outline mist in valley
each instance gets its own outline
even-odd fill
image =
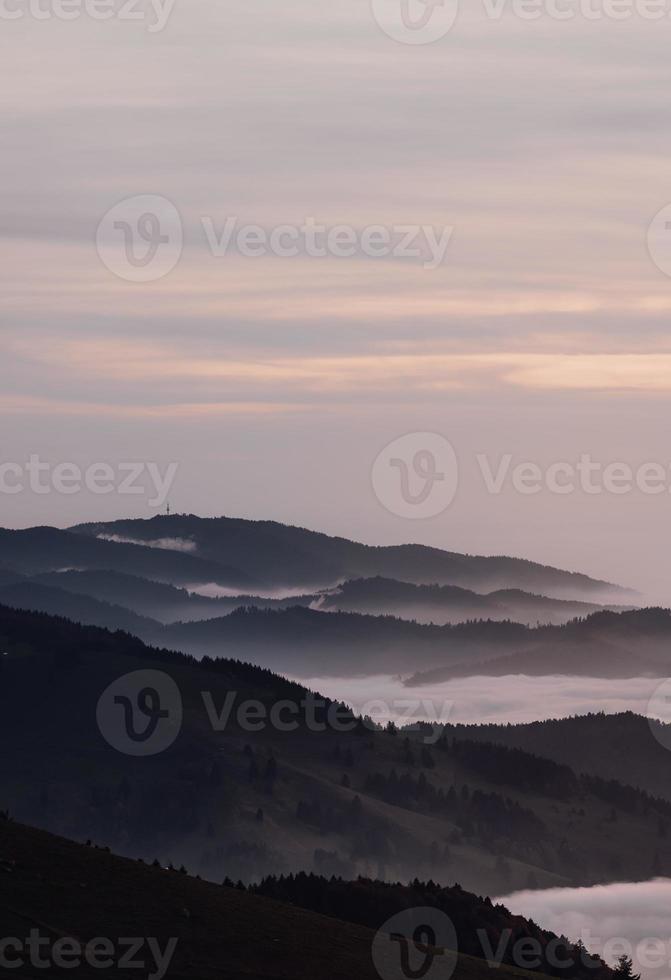
[[[503,723],[518,724],[599,712],[614,714],[626,711],[647,715],[651,698],[660,685],[660,678],[611,679],[562,676],[538,676],[511,675],[496,678],[476,676],[455,679],[441,684],[406,687],[402,677],[377,676],[352,678],[317,677],[302,678],[301,683],[325,696],[348,703],[359,713],[369,714],[384,723],[391,720],[396,722],[421,721],[470,724]]]

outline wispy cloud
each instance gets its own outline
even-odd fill
[[[22,459],[34,449],[64,459],[147,457],[147,445],[182,461],[175,507],[276,517],[378,542],[417,540],[450,548],[522,554],[630,582],[662,591],[671,574],[671,562],[659,542],[663,502],[483,498],[468,488],[440,521],[405,523],[382,511],[370,489],[370,465],[382,446],[410,430],[442,432],[465,452],[515,453],[515,459],[574,458],[584,451],[612,459],[646,458],[664,463],[668,455],[669,279],[649,260],[645,233],[652,218],[669,200],[668,53],[671,23],[487,20],[479,3],[464,2],[454,31],[439,43],[411,49],[386,38],[362,1],[221,4],[210,0],[179,0],[164,32],[152,35],[135,22],[43,22],[33,18],[3,23],[0,99],[3,151],[0,157],[0,395],[2,459]],[[401,259],[214,258],[206,246],[200,219],[209,215],[219,227],[229,214],[264,229],[313,217],[329,225],[420,224],[454,227],[446,262],[433,272]],[[164,280],[143,285],[118,280],[102,264],[94,246],[99,220],[117,201],[138,194],[162,194],[177,206],[186,231],[182,260]],[[19,497],[3,499],[6,523],[73,522],[117,514],[118,501]]]

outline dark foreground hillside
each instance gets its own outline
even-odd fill
[[[125,968],[118,962],[108,968],[82,966],[76,969],[36,968],[26,965],[12,970],[12,976],[131,977],[162,976],[184,980],[364,980],[380,980],[371,956],[375,931],[210,882],[115,856],[103,850],[81,845],[0,818],[0,934],[24,941],[33,929],[45,940],[40,955],[47,960],[56,941],[73,938],[83,946],[95,938],[110,941],[117,961],[129,951],[126,939],[145,940],[134,956],[145,963],[145,969]],[[487,980],[494,975],[501,980],[537,976],[507,966],[492,971],[483,960],[460,955],[454,975],[462,980]],[[162,975],[149,951],[148,938],[165,959]]]

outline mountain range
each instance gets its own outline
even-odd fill
[[[419,585],[397,580],[376,577],[368,579],[349,580],[337,588],[314,598],[313,606],[324,611],[358,612],[370,615],[390,615],[422,623],[439,625],[454,624],[470,620],[508,620],[532,626],[542,624],[563,625],[572,619],[584,617],[607,608],[616,611],[625,610],[624,606],[603,606],[596,603],[557,599],[509,588],[483,594],[454,585]]]
[[[191,578],[192,584],[229,580],[233,568],[238,570],[240,591],[245,591],[250,580],[273,589],[299,588],[309,591],[330,587],[348,579],[381,576],[417,584],[455,585],[480,592],[516,588],[558,598],[615,602],[633,598],[630,590],[574,572],[568,572],[517,558],[463,555],[419,545],[377,547],[269,521],[253,521],[223,517],[206,519],[191,515],[156,516],[149,520],[130,520],[78,525],[63,533],[103,544],[123,543],[128,548],[140,546],[190,558],[193,572],[197,571],[196,563],[203,562],[200,578]],[[206,572],[221,562],[226,571],[218,576]]]
[[[65,619],[0,608],[0,740],[11,747],[0,768],[0,802],[19,820],[77,840],[94,839],[127,856],[183,865],[209,879],[257,881],[267,875],[302,870],[354,879],[358,874],[387,881],[423,877],[499,894],[522,888],[632,880],[671,872],[670,797],[580,769],[578,756],[569,763],[539,754],[529,741],[524,749],[501,744],[499,734],[441,732],[422,726],[409,731],[384,730],[321,698],[269,671],[230,660],[195,659],[183,654],[149,647],[127,634],[78,626]],[[108,740],[100,723],[99,704],[111,685],[140,671],[169,677],[179,692],[182,720],[175,740],[158,754],[136,756]],[[608,724],[593,733],[594,756],[611,754]],[[271,720],[278,704],[284,714]],[[660,772],[658,788],[669,782]]]
[[[494,950],[507,935],[548,948],[557,938],[481,895],[671,878],[671,728],[631,714],[589,716],[523,725],[382,725],[308,689],[294,678],[393,676],[411,691],[461,677],[517,674],[615,678],[668,676],[671,660],[671,610],[636,608],[637,596],[625,588],[518,559],[459,555],[417,545],[377,548],[279,524],[179,516],[0,533],[0,741],[11,748],[0,762],[0,932],[19,936],[27,923],[52,938],[97,936],[101,920],[107,935],[146,934],[176,944],[170,977],[299,980],[321,973],[331,978],[378,977],[371,954],[390,917],[419,906],[442,912],[456,927],[456,977],[486,980],[493,974],[481,938]],[[571,980],[611,980],[613,972],[598,960],[561,974]],[[519,966],[506,952],[495,974],[505,980],[532,980]],[[557,974],[544,952],[536,970]]]
[[[130,632],[148,642],[195,655],[238,659],[298,676],[364,676],[378,674],[409,674],[408,686],[438,683],[476,673],[481,676],[570,674],[576,676],[616,677],[665,676],[670,667],[671,613],[657,609],[591,613],[587,618],[572,620],[561,626],[529,626],[509,620],[477,619],[438,627],[392,616],[326,610],[310,597],[269,600],[251,596],[214,599],[114,572],[50,572],[30,578],[20,576],[0,587],[0,602],[10,607],[66,616],[74,622]],[[168,602],[174,601],[173,612],[186,609],[192,620],[165,623],[99,597],[123,598],[137,609],[169,612]]]
[[[477,672],[483,675],[565,673],[608,677],[661,676],[669,669],[667,642],[671,625],[664,611],[637,611],[630,606],[635,594],[622,587],[518,559],[473,557],[420,546],[374,547],[276,523],[175,515],[150,519],[79,525],[69,530],[42,528],[0,532],[0,604],[65,616],[75,622],[130,632],[146,642],[202,656],[237,658],[297,676],[363,676],[379,673],[411,675],[409,684],[437,682]]]

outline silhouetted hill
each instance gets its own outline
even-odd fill
[[[601,713],[521,725],[448,726],[447,732],[461,738],[477,739],[535,752],[549,759],[572,766],[579,772],[590,773],[606,779],[617,779],[671,800],[671,727],[631,712],[610,715]]]
[[[501,590],[484,595],[455,586],[420,585],[377,577],[345,582],[337,589],[319,599],[316,607],[320,609],[362,613],[372,615],[391,615],[424,623],[442,625],[476,619],[509,620],[529,625],[546,624],[560,625],[578,617],[585,617],[604,608],[596,604],[553,599],[524,592],[518,589]]]
[[[511,941],[506,950],[504,962],[512,965],[511,947],[518,942],[535,941],[546,951],[550,941],[556,943],[557,937],[528,920],[512,915],[503,905],[493,905],[489,898],[481,898],[465,891],[458,885],[444,889],[434,883],[415,881],[407,885],[359,879],[354,883],[339,879],[300,874],[293,876],[272,877],[249,889],[254,894],[289,902],[293,905],[373,928],[402,911],[413,908],[432,908],[446,914],[454,925],[460,950],[473,956],[482,956],[482,935],[501,937],[509,933]],[[588,963],[583,963],[578,949],[566,941],[559,957],[572,964],[579,964],[577,970],[570,966],[564,972],[553,956],[543,955],[545,961],[538,971],[544,974],[578,974],[584,976],[608,976],[611,972],[599,958],[591,957]]]
[[[107,629],[127,631],[144,638],[151,637],[160,626],[157,622],[120,606],[100,601],[87,595],[82,595],[45,585],[32,580],[26,580],[15,584],[0,587],[0,603],[6,606],[46,613],[57,616],[63,616],[75,622],[102,627]]]
[[[102,535],[143,543],[171,540],[191,549],[192,554],[213,562],[224,562],[245,571],[250,577],[271,587],[305,587],[306,591],[331,586],[348,579],[381,576],[419,584],[451,584],[481,592],[512,588],[563,598],[620,601],[629,593],[618,586],[520,559],[507,557],[482,557],[458,554],[418,545],[374,547],[308,530],[268,521],[252,521],[222,517],[207,519],[191,515],[156,516],[149,520],[128,520],[80,525],[71,529],[78,535],[97,538]]]
[[[408,686],[435,683],[462,676],[501,676],[513,674],[612,677],[665,676],[671,665],[671,611],[652,609],[620,613],[600,613],[560,626],[529,627],[506,621],[481,620],[445,626],[424,625],[390,617],[338,612],[326,613],[302,607],[279,610],[240,609],[227,617],[198,622],[172,624],[161,631],[160,643],[200,656],[238,656],[262,666],[303,676],[351,676],[407,672],[411,665],[417,671],[407,682]]]
[[[212,597],[166,584],[112,571],[95,570],[50,572],[32,577],[35,581],[82,595],[89,595],[102,601],[125,607],[139,614],[164,623],[185,622],[222,617],[241,607],[271,609],[285,609],[298,605],[325,611],[359,612],[369,615],[390,615],[427,624],[453,624],[474,619],[508,620],[533,625],[544,623],[561,624],[580,616],[584,617],[604,607],[593,604],[550,599],[525,593],[520,590],[509,590],[483,595],[454,586],[420,586],[379,577],[346,582],[335,590],[279,599],[266,596],[244,595]]]
[[[607,677],[664,676],[670,665],[671,614],[664,610],[637,610],[625,613],[602,612],[558,626],[529,627],[505,620],[481,620],[436,626],[391,617],[319,610],[309,595],[297,600],[265,600],[250,595],[214,600],[166,585],[107,570],[50,572],[0,588],[0,603],[64,616],[81,623],[130,631],[148,641],[200,656],[242,658],[258,665],[303,676],[349,676],[416,672],[407,684],[436,682],[476,673],[483,676],[564,674]],[[126,608],[75,590],[79,587],[101,596],[119,597],[140,608],[159,606],[166,616],[184,610],[188,621],[164,625]],[[364,592],[380,588],[381,579],[360,585]],[[382,582],[385,591],[408,585]],[[205,619],[199,618],[215,611],[227,614]]]
[[[517,674],[536,676],[553,675],[613,678],[645,677],[665,677],[671,667],[671,610],[651,608],[619,613],[600,612],[560,627],[549,626],[527,631],[525,640],[513,655],[502,650],[490,659],[479,660],[477,671],[480,676],[501,676]],[[419,671],[405,683],[411,686],[438,683],[454,677],[468,676],[473,673],[472,664],[465,660],[460,664]]]
[[[298,604],[309,605],[313,600],[313,596],[278,599],[243,595],[215,598],[206,596],[164,583],[108,570],[47,572],[34,577],[36,581],[75,593],[89,595],[102,601],[123,606],[141,615],[165,623],[199,620],[224,616],[241,607],[255,606],[261,608],[282,609]]]
[[[325,613],[298,606],[281,611],[241,609],[224,618],[167,626],[160,635],[161,644],[199,656],[240,657],[253,663],[302,676],[353,676],[407,671],[410,666],[468,662],[472,671],[478,662],[485,662],[496,650],[501,655],[527,642],[528,629],[518,624],[481,621],[450,626],[427,626],[388,616],[382,617],[350,613]]]
[[[320,889],[329,896],[327,912],[343,911],[342,919],[305,909],[307,890],[302,879],[284,881],[281,895],[276,883],[268,882],[258,891],[277,893],[271,898],[116,856],[99,847],[86,846],[0,818],[0,928],[3,936],[22,936],[34,928],[42,939],[41,956],[48,963],[52,946],[59,938],[73,938],[82,945],[103,935],[112,943],[112,965],[62,970],[50,967],[47,976],[122,978],[135,976],[140,971],[117,963],[130,949],[123,937],[152,937],[169,980],[329,980],[380,980],[371,956],[375,934],[391,914],[413,907],[421,894],[428,904],[454,914],[458,944],[477,948],[478,957],[459,953],[455,971],[460,980],[528,980],[537,975],[506,965],[488,968],[474,930],[481,927],[492,938],[509,928],[513,941],[532,938],[544,949],[554,937],[526,920],[460,889],[437,891],[434,886],[396,886],[385,889],[377,882],[360,881],[351,883],[313,879],[308,883],[314,895]],[[569,979],[585,977],[608,980],[612,973],[595,960],[596,968],[564,969],[561,974]],[[143,976],[159,973],[145,940],[131,959],[147,963]],[[367,904],[366,927],[347,922]],[[16,977],[36,976],[29,965],[10,971]],[[556,951],[563,958],[581,959],[568,947]]]
[[[224,587],[246,588],[253,580],[240,569],[229,566],[225,561],[214,562],[180,551],[114,542],[48,527],[37,527],[24,530],[0,529],[0,554],[5,565],[25,575],[68,569],[103,569],[123,572],[161,581],[184,585],[207,582],[217,583]]]

